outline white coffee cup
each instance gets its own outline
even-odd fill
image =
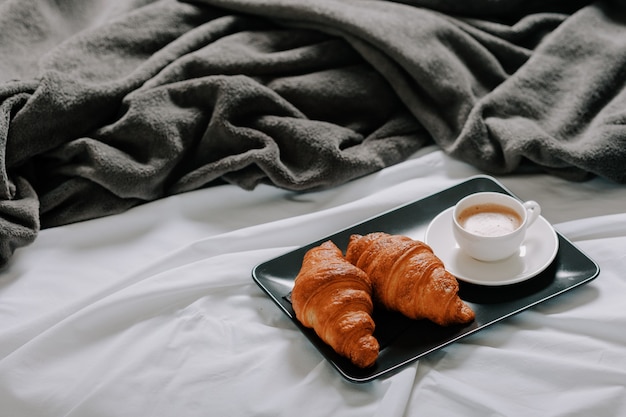
[[[541,209],[538,203],[533,201],[522,202],[515,198],[506,194],[495,192],[478,192],[465,197],[456,204],[453,211],[453,233],[457,243],[461,249],[471,257],[481,261],[491,262],[505,259],[518,252],[525,238],[527,229],[540,215]]]

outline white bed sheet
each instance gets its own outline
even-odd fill
[[[152,202],[119,215],[42,231],[35,244],[19,250],[0,276],[0,407],[2,416],[299,416],[553,416],[626,415],[626,275],[626,188],[600,179],[575,184],[546,175],[500,177],[500,181],[521,198],[534,198],[542,204],[544,217],[601,266],[601,274],[592,282],[499,323],[417,361],[394,374],[361,385],[345,381],[251,279],[251,269],[259,263],[389,209],[442,190],[480,172],[429,147],[403,163],[331,190],[298,194],[263,185],[249,193],[228,184]]]

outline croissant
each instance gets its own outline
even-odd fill
[[[317,335],[339,354],[347,358],[358,367],[365,368],[373,365],[379,355],[379,343],[373,335],[375,325],[371,316],[373,311],[372,288],[370,280],[365,273],[345,260],[341,251],[331,240],[309,250],[304,256],[301,268],[295,279],[291,295],[292,306],[299,321],[306,327],[313,328]]]
[[[368,274],[373,286],[375,299],[388,309],[397,311],[412,319],[427,319],[444,326],[471,322],[475,317],[473,310],[461,300],[458,294],[459,287],[456,278],[446,271],[441,260],[436,257],[428,245],[405,236],[378,232],[365,235],[351,235],[346,253],[346,259]]]

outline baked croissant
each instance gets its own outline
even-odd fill
[[[397,311],[412,319],[427,319],[444,326],[471,322],[475,316],[473,310],[461,300],[458,294],[459,287],[456,278],[445,270],[443,263],[432,251],[428,245],[405,236],[376,232],[364,236],[351,235],[347,249],[346,259],[369,275],[373,286],[375,299],[388,309]]]
[[[379,343],[373,335],[375,325],[371,315],[373,311],[372,290],[371,282],[365,273],[345,260],[341,251],[331,240],[311,249],[305,254],[301,268],[295,279],[291,295],[292,306],[299,321],[306,327],[313,328],[317,335],[339,354],[350,359],[358,367],[365,368],[374,364],[379,354]]]

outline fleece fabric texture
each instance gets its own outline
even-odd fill
[[[448,153],[489,173],[503,174],[527,169],[544,170],[576,181],[598,175],[624,184],[626,155],[626,6],[618,1],[424,0],[178,0],[1,0],[0,5],[0,263],[6,263],[16,248],[32,243],[40,229],[117,213],[150,200],[226,182],[250,189],[263,182],[289,190],[302,191],[337,185],[399,162],[433,141]]]

